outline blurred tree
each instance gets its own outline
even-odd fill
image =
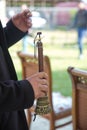
[[[61,2],[75,1],[79,1],[78,2],[81,0],[6,0],[6,5],[9,6],[15,6],[16,3],[16,6],[20,6],[25,3],[29,6],[44,6],[47,7],[45,6],[49,7],[48,6],[52,7],[55,6],[56,3]]]

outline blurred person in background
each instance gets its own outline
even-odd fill
[[[34,99],[38,99],[40,97],[45,96],[45,94],[48,90],[48,77],[46,73],[44,72],[39,72],[26,79],[22,80],[18,80],[12,60],[10,55],[8,49],[24,36],[26,35],[29,29],[30,28],[32,27],[32,23],[30,19],[32,16],[31,12],[28,10],[24,10],[24,11],[13,16],[8,22],[5,27],[2,26],[1,19],[0,22],[0,130],[28,130],[28,127],[25,114],[24,109],[29,108],[33,105]]]
[[[79,59],[83,59],[83,39],[85,35],[86,37],[87,33],[87,15],[86,4],[82,1],[80,2],[79,2],[78,6],[78,10],[75,16],[74,21],[72,27],[76,27],[77,29],[78,41],[79,55]]]

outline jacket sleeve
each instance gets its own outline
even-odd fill
[[[8,80],[9,81],[1,82],[0,83],[0,112],[12,111],[17,110],[22,110],[28,108],[29,108],[33,105],[34,99],[34,92],[32,87],[30,83],[26,80],[22,80],[18,81]]]
[[[9,47],[20,40],[20,39],[24,37],[28,32],[25,32],[25,33],[21,31],[13,24],[12,20],[9,20],[8,23],[7,22],[5,29],[4,27],[4,31],[6,39],[8,46]]]

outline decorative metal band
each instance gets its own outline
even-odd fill
[[[87,78],[83,77],[84,76],[79,76],[78,79],[79,83],[86,84],[87,84]]]

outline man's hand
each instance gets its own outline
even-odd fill
[[[39,72],[41,73],[37,73],[26,79],[31,83],[31,84],[33,88],[36,100],[37,99],[40,97],[46,96],[45,95],[48,91],[48,75],[44,72]]]
[[[14,25],[20,30],[24,32],[28,31],[29,28],[31,28],[32,24],[31,18],[29,17],[33,17],[32,16],[31,12],[27,9],[22,12],[14,16],[13,16],[12,20]]]

